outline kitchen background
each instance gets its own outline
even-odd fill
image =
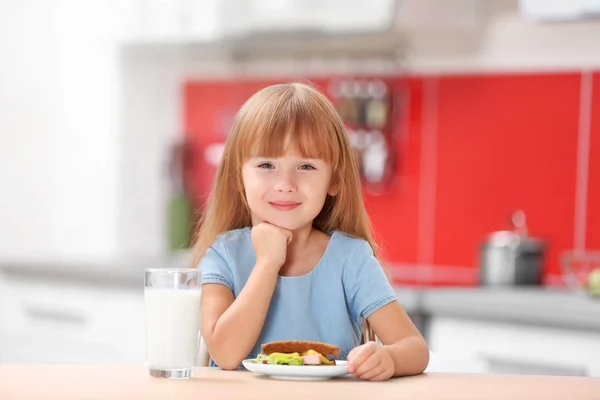
[[[330,97],[346,121],[361,167],[367,205],[389,274],[402,303],[426,337],[432,350],[455,371],[600,376],[600,300],[594,297],[600,278],[589,273],[599,263],[600,239],[600,1],[522,0],[434,0],[322,1],[300,0],[212,1],[171,0],[83,1],[0,0],[0,363],[144,363],[143,268],[188,265],[190,233],[201,209],[235,111],[255,90],[274,82],[311,81]]]

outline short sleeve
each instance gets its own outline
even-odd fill
[[[357,323],[362,325],[363,321],[380,308],[396,300],[396,295],[372,249],[368,242],[363,241],[348,264],[344,265],[343,278],[343,282],[346,299],[350,310]]]
[[[198,268],[200,271],[202,285],[209,283],[214,283],[221,284],[228,287],[233,293],[234,283],[233,275],[228,260],[225,246],[221,238],[217,238],[213,245],[207,249],[204,255],[198,264]]]

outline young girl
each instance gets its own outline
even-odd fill
[[[295,83],[270,86],[254,94],[238,112],[228,139],[205,214],[198,233],[196,247],[202,277],[201,328],[204,341],[214,363],[224,369],[237,369],[244,359],[257,357],[262,343],[283,340],[310,340],[339,345],[342,359],[347,359],[350,373],[361,379],[381,381],[394,376],[419,374],[428,366],[429,352],[425,341],[400,306],[375,254],[355,160],[342,121],[327,98],[310,86]],[[361,334],[367,322],[382,343],[372,341],[361,344]]]

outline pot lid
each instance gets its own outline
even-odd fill
[[[488,235],[487,245],[495,247],[509,247],[518,248],[522,250],[527,250],[536,251],[540,250],[544,247],[544,243],[541,239],[528,236],[525,213],[521,210],[518,210],[511,215],[511,223],[513,227],[513,230],[505,230],[493,232]]]
[[[543,247],[544,243],[542,240],[537,238],[521,235],[513,231],[506,231],[496,231],[489,234],[487,244],[494,247],[516,247],[524,249],[538,250]]]

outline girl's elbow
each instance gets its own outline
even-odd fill
[[[232,371],[237,370],[240,364],[240,363],[231,362],[229,361],[225,361],[227,362],[221,363],[216,362],[220,369],[227,371]]]
[[[419,361],[417,364],[417,369],[416,373],[419,374],[424,373],[429,364],[430,358],[430,352],[427,343],[423,340],[420,347],[420,357],[418,357]]]
[[[238,357],[233,357],[230,355],[226,355],[222,356],[216,353],[212,358],[214,362],[220,369],[228,371],[232,371],[238,369],[241,364],[243,360]]]

